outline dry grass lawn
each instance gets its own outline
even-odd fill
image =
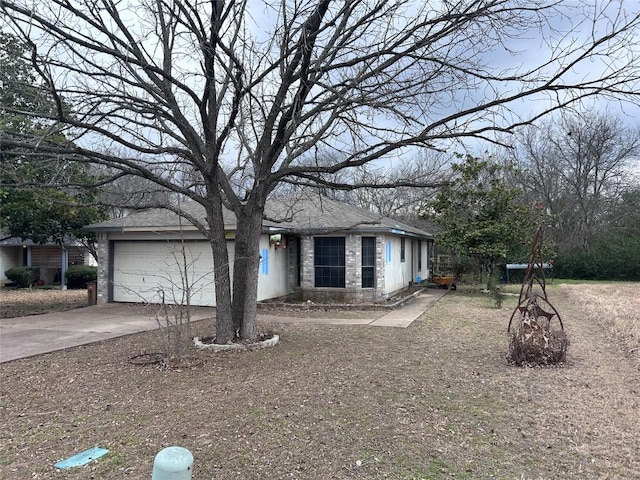
[[[565,285],[561,286],[573,301],[582,305],[585,315],[593,321],[604,325],[625,345],[627,349],[640,355],[640,301],[638,297],[640,285],[634,284],[613,283],[611,284]]]
[[[88,302],[88,297],[87,290],[66,290],[43,288],[22,289],[0,288],[0,318],[6,318],[68,310],[87,306]]]
[[[19,479],[149,479],[154,455],[164,447],[177,444],[191,450],[195,458],[194,479],[534,479],[639,479],[640,465],[640,366],[627,337],[623,344],[612,325],[629,324],[637,335],[638,315],[633,307],[638,284],[614,286],[549,286],[549,297],[562,315],[570,342],[567,364],[560,368],[515,368],[506,364],[508,337],[504,331],[516,299],[510,297],[498,311],[487,296],[459,291],[448,294],[408,329],[344,326],[276,325],[282,343],[274,348],[246,353],[194,353],[190,366],[172,370],[130,365],[129,357],[159,348],[158,333],[150,332],[0,365],[0,477]],[[87,467],[61,472],[52,467],[55,462],[95,445],[110,449],[109,455]],[[210,325],[205,322],[193,326],[196,332],[209,332]],[[622,322],[611,320],[620,313]],[[612,303],[617,313],[607,310]]]

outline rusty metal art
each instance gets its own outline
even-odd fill
[[[539,326],[548,330],[554,317],[556,317],[563,331],[564,327],[560,315],[553,305],[548,301],[546,290],[546,279],[544,271],[544,266],[542,250],[543,244],[543,229],[541,225],[536,232],[534,238],[527,268],[520,292],[518,303],[510,318],[507,331],[510,332],[513,320],[519,311],[521,321],[535,320]]]

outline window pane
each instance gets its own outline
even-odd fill
[[[375,285],[374,271],[374,267],[362,267],[362,288],[373,288]]]
[[[362,266],[375,266],[375,237],[362,237]]]
[[[375,262],[376,258],[375,243],[375,237],[362,237],[362,250],[361,254],[362,260],[362,282],[361,284],[362,288],[373,288],[375,285]]]
[[[345,288],[345,237],[315,237],[314,242],[315,284],[316,287],[324,287]]]
[[[323,287],[344,288],[345,284],[345,271],[344,267],[329,267],[315,266],[315,287]]]

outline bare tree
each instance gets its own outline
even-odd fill
[[[276,191],[281,196],[293,194],[297,192],[313,190],[322,196],[358,206],[384,217],[403,219],[410,219],[414,222],[423,222],[418,216],[419,210],[423,203],[434,195],[438,186],[445,184],[450,175],[450,164],[452,155],[440,151],[422,149],[407,159],[399,159],[381,164],[368,163],[348,170],[343,170],[335,173],[317,174],[312,180],[284,179]],[[336,158],[330,152],[305,160],[312,163],[314,167],[329,167],[341,161],[344,156]]]
[[[637,163],[640,152],[640,130],[625,126],[621,119],[612,115],[584,112],[564,114],[558,120],[545,122],[539,127],[530,127],[519,137],[520,141],[514,152],[522,173],[523,188],[534,198],[542,201],[553,217],[555,239],[561,251],[577,247],[588,248],[598,239],[602,229],[607,227],[611,212],[619,202],[621,196],[634,182],[629,169],[633,161]]]
[[[266,200],[278,183],[288,181],[331,186],[327,176],[417,147],[445,149],[449,144],[466,139],[495,141],[494,132],[508,132],[553,110],[598,94],[621,98],[638,94],[638,11],[627,11],[624,2],[591,3],[533,0],[460,0],[433,2],[402,0],[316,0],[304,2],[265,0],[153,0],[122,2],[114,0],[0,0],[3,21],[30,46],[30,61],[60,106],[50,121],[74,142],[67,147],[40,139],[2,132],[4,141],[38,149],[42,153],[71,155],[76,161],[96,163],[144,178],[203,205],[207,213],[205,222],[179,211],[210,241],[216,267],[217,337],[218,342],[255,338],[259,234]],[[224,235],[223,205],[232,210],[238,218],[232,289]],[[535,45],[537,62],[523,66],[523,52],[516,51],[518,41],[542,33],[542,42]],[[302,161],[323,151],[340,160],[328,165]],[[538,110],[520,115],[516,113],[527,99],[535,100]],[[589,73],[576,80],[583,63]],[[431,185],[429,177],[414,184]]]
[[[155,182],[133,175],[128,175],[118,176],[116,172],[111,172],[107,171],[103,173],[97,172],[96,176],[105,176],[110,180],[101,187],[98,202],[108,208],[109,218],[117,218],[125,216],[134,211],[152,208],[161,208],[169,203],[171,191],[165,188],[158,186]]]
[[[450,165],[453,155],[433,150],[423,150],[414,157],[406,161],[395,162],[391,167],[383,168],[374,168],[370,165],[365,165],[351,171],[351,184],[358,187],[349,191],[346,196],[347,201],[386,217],[408,220],[409,218],[414,223],[420,220],[418,216],[421,206],[433,197],[437,191],[436,185],[444,185],[450,176]],[[430,183],[435,187],[419,187],[415,185]],[[391,187],[380,188],[384,185],[392,185]]]

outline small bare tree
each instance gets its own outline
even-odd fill
[[[191,322],[191,303],[194,295],[199,294],[201,290],[210,286],[205,278],[197,278],[194,274],[194,266],[200,259],[189,254],[187,246],[182,238],[178,248],[171,253],[179,272],[178,279],[171,275],[163,275],[163,285],[158,287],[158,295],[160,299],[155,316],[163,342],[165,361],[168,366],[180,364],[192,343]],[[171,268],[171,273],[175,270]]]
[[[191,311],[193,298],[211,286],[211,282],[207,275],[198,275],[196,267],[200,262],[200,257],[193,254],[184,238],[182,228],[180,234],[180,242],[176,244],[171,252],[172,262],[167,262],[163,268],[159,268],[157,274],[149,279],[150,286],[147,292],[130,291],[142,301],[148,301],[149,295],[157,301],[149,306],[157,323],[163,348],[161,355],[161,360],[167,367],[177,366],[181,364],[192,343],[191,320]],[[137,356],[145,358],[147,354]],[[160,361],[154,357],[153,361]]]
[[[623,2],[572,2],[533,0],[464,0],[433,2],[406,0],[315,0],[301,3],[288,0],[155,0],[122,2],[114,0],[0,0],[3,28],[10,28],[30,47],[28,59],[59,106],[55,114],[41,117],[51,125],[50,132],[63,131],[72,142],[65,146],[48,141],[47,132],[37,137],[3,130],[3,142],[37,150],[40,154],[100,164],[147,180],[201,204],[207,213],[204,221],[166,204],[195,225],[211,244],[216,271],[217,341],[225,343],[236,338],[255,340],[259,237],[266,199],[282,180],[325,186],[327,176],[416,148],[444,148],[463,139],[496,141],[493,133],[510,131],[556,109],[595,95],[628,98],[638,94],[640,13]],[[237,217],[233,286],[230,279],[222,207],[231,209]],[[535,56],[517,50],[518,41],[542,33]],[[326,164],[302,161],[322,151],[339,160]],[[410,179],[412,184],[430,186],[435,182],[428,178]],[[535,101],[536,111],[521,108],[526,100]],[[39,115],[14,109],[15,114]],[[575,78],[584,65],[585,75]]]

